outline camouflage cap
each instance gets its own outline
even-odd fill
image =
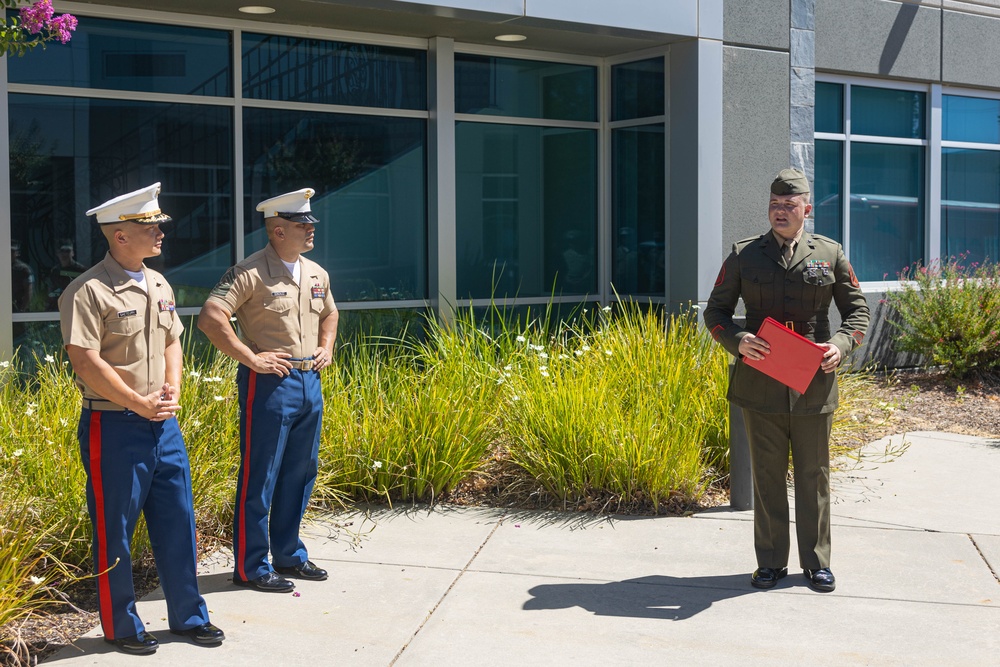
[[[785,195],[806,194],[810,193],[810,188],[809,183],[804,173],[796,169],[788,168],[780,171],[774,179],[771,185],[771,193],[778,195]]]

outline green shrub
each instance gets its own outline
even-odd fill
[[[963,264],[964,256],[924,266],[918,263],[900,273],[902,289],[886,294],[886,300],[899,318],[888,320],[894,329],[894,336],[898,350],[923,355],[928,365],[941,366],[952,376],[960,378],[1000,367],[1000,264]]]

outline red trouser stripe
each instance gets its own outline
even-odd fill
[[[99,597],[99,612],[102,628],[107,639],[115,639],[112,602],[108,569],[108,558],[103,485],[101,462],[102,457],[101,424],[101,411],[91,411],[89,436],[91,480],[94,498],[95,529],[98,549],[95,557],[97,565]]]
[[[244,471],[239,502],[236,508],[239,518],[239,537],[236,562],[240,578],[244,581],[250,580],[245,571],[246,535],[246,515],[245,506],[250,474],[251,432],[254,397],[257,373],[251,370],[249,374],[246,404],[245,427],[245,450],[243,454],[243,463]]]

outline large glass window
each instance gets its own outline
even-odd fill
[[[614,249],[612,282],[615,292],[620,295],[663,295],[665,288],[665,173],[665,148],[664,125],[658,124],[617,129],[612,134],[613,165],[612,169],[613,195]]]
[[[266,245],[262,216],[254,209],[259,201],[307,186],[317,191],[310,205],[320,222],[316,232],[316,246],[309,256],[330,271],[335,299],[347,301],[426,299],[426,122],[422,119],[415,119],[248,108],[244,110],[244,180],[246,223],[246,250],[248,254]]]
[[[227,31],[86,17],[80,21],[72,39],[67,45],[52,45],[32,51],[29,57],[7,59],[8,77],[11,83],[164,93],[217,96],[231,96],[231,33]]]
[[[647,60],[616,65],[611,68],[612,94],[611,152],[612,270],[611,280],[613,293],[622,296],[665,297],[666,259],[666,202],[665,193],[666,171],[664,58],[658,57]]]
[[[597,131],[461,122],[456,127],[458,288],[460,298],[537,297],[566,293],[579,294],[596,293],[597,155]]]
[[[812,214],[816,233],[842,243],[843,196],[843,142],[816,139],[815,144],[815,161],[813,207]]]
[[[943,113],[942,187],[941,218],[942,256],[965,256],[968,263],[1000,260],[1000,100],[956,95],[944,95],[942,99]]]
[[[426,53],[417,50],[293,37],[244,33],[242,43],[243,95],[248,98],[401,109],[426,109]]]
[[[822,82],[817,85],[817,116],[814,209],[815,231],[842,242],[861,281],[893,280],[902,269],[917,261],[925,261],[926,237],[926,92]]]
[[[665,105],[665,83],[664,58],[659,57],[612,67],[612,120],[617,121],[664,115]]]
[[[59,293],[75,275],[102,259],[108,247],[96,224],[85,216],[86,210],[113,197],[158,181],[162,183],[160,207],[174,219],[165,226],[164,255],[148,260],[149,265],[166,274],[181,306],[201,306],[210,288],[233,260],[230,246],[232,223],[232,110],[226,107],[14,94],[8,96],[11,169],[11,225],[13,245],[18,247],[24,282],[15,281],[15,310],[54,311]]]
[[[455,69],[456,112],[460,113],[576,121],[597,121],[597,76],[596,67],[466,54],[455,54]]]

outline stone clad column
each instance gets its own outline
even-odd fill
[[[814,179],[815,50],[815,0],[790,0],[790,97],[789,102],[790,124],[790,164],[806,173],[811,183]],[[808,232],[813,232],[814,222],[810,217],[806,222]]]

